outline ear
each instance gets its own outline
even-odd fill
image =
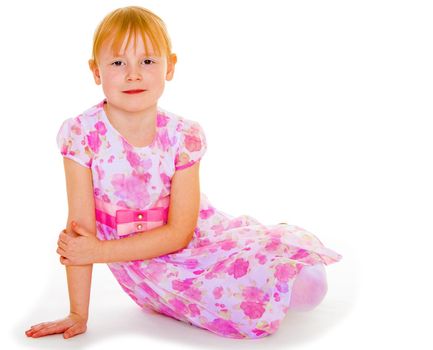
[[[170,55],[167,60],[167,67],[166,80],[168,81],[172,80],[174,73],[175,69],[175,65],[177,62],[177,55],[173,53],[173,54]]]
[[[99,85],[101,84],[101,81],[99,69],[96,63],[93,59],[90,59],[88,62],[90,70],[91,70],[96,84]]]

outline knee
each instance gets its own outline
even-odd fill
[[[321,263],[316,265],[303,267],[297,276],[293,284],[291,296],[290,309],[294,311],[310,311],[319,305],[325,297],[328,288],[327,285],[326,272],[324,267]]]

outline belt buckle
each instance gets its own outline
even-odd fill
[[[147,210],[143,210],[121,209],[116,211],[116,218],[117,232],[118,236],[123,236],[128,235],[133,233],[142,232],[161,226],[166,222],[165,217],[166,217],[164,208],[155,208]]]

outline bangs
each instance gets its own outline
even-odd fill
[[[161,47],[160,43],[160,39],[156,37],[155,33],[150,30],[150,28],[134,27],[130,26],[129,28],[121,28],[114,33],[116,33],[112,40],[111,45],[112,50],[115,55],[119,54],[122,45],[126,39],[125,49],[129,47],[129,46],[133,38],[133,46],[136,50],[136,44],[138,35],[140,35],[143,41],[145,48],[145,55],[154,55],[161,56],[166,53],[165,48]],[[152,47],[150,48],[148,44],[148,39],[150,42]],[[149,51],[153,49],[154,53]]]

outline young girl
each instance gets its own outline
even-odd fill
[[[66,229],[59,235],[57,254],[66,267],[71,313],[64,319],[32,326],[26,333],[31,338],[62,332],[65,339],[86,331],[92,270],[93,263],[106,263],[126,293],[143,309],[155,311],[226,337],[237,338],[260,338],[274,333],[289,310],[311,310],[321,302],[328,290],[324,266],[340,260],[341,256],[323,245],[314,235],[299,227],[286,224],[266,226],[249,216],[234,217],[216,209],[200,191],[199,166],[207,147],[204,131],[199,123],[166,111],[158,106],[158,99],[163,93],[165,81],[173,78],[176,61],[164,23],[158,16],[140,6],[116,9],[105,17],[95,32],[93,46],[93,56],[89,63],[96,84],[101,85],[105,96],[103,100],[76,117],[65,120],[57,136],[58,145],[64,158],[69,212]]]

